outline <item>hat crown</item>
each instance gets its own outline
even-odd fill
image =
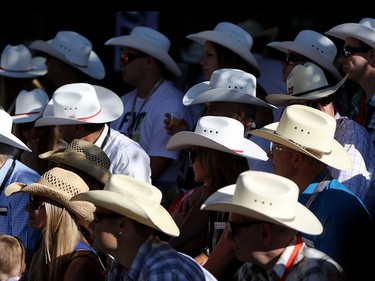
[[[5,110],[1,109],[0,110],[0,135],[7,135],[11,134],[12,130],[12,126],[13,122],[12,118]]]
[[[337,53],[337,48],[333,41],[331,40],[327,37],[315,31],[311,30],[301,30],[297,35],[294,41],[296,43],[298,43],[306,46],[311,48],[326,58],[329,62],[333,63]],[[303,53],[300,54],[304,55]]]
[[[291,72],[288,77],[287,82],[288,95],[299,95],[323,88],[329,86],[328,82],[326,78],[322,69],[315,64],[307,62],[303,65],[299,65],[295,66]]]
[[[359,24],[363,24],[362,25],[370,28],[373,29],[374,33],[375,31],[375,19],[371,18],[364,18],[360,20]]]
[[[15,114],[17,116],[27,114],[35,113],[35,118],[34,120],[41,116],[43,112],[44,108],[45,108],[49,101],[49,96],[41,89],[37,88],[30,91],[25,90],[21,90],[16,99]]]
[[[233,40],[241,45],[245,48],[250,51],[253,45],[253,39],[249,33],[245,30],[237,25],[234,24],[229,22],[220,22],[215,26],[214,31],[220,32],[225,34],[231,38],[231,40]]]
[[[56,34],[54,39],[47,41],[53,47],[60,53],[69,61],[79,66],[84,67],[88,66],[89,60],[90,55],[92,51],[92,45],[90,41],[85,37],[78,33],[71,31],[61,31]]]
[[[170,46],[170,41],[165,35],[154,29],[148,27],[138,26],[134,28],[130,34],[131,35],[136,37],[140,37],[140,38],[149,42],[156,47],[161,49],[168,53]]]
[[[282,114],[275,133],[303,148],[307,148],[322,152],[329,153],[332,151],[336,126],[336,122],[334,118],[326,113],[310,107],[294,104],[296,105],[287,106]]]
[[[32,70],[32,56],[29,50],[25,45],[21,44],[15,46],[9,45],[7,45],[4,49],[1,55],[1,68],[6,70],[9,71],[28,71]]]

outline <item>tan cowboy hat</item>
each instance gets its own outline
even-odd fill
[[[211,41],[223,46],[227,48],[235,53],[241,57],[251,65],[255,69],[253,74],[257,77],[261,76],[260,75],[260,68],[255,58],[251,52],[251,49],[253,45],[253,39],[251,35],[245,30],[239,26],[229,22],[220,22],[215,26],[214,30],[203,31],[195,34],[191,34],[185,37],[203,45],[207,41]]]
[[[52,98],[47,105],[43,113],[43,116],[34,123],[36,127],[42,126],[59,125],[69,125],[91,123],[106,123],[117,119],[122,115],[124,108],[121,98],[117,94],[106,88],[101,86],[88,84],[89,83],[71,83],[59,87],[53,94]]]
[[[15,78],[32,78],[42,76],[47,73],[47,68],[45,62],[45,58],[41,57],[35,57],[33,58],[31,53],[27,47],[23,44],[15,45],[9,45],[8,43],[5,47],[1,55],[0,70],[0,75]]]
[[[325,32],[325,34],[344,40],[348,37],[352,37],[365,43],[375,49],[375,19],[371,18],[362,18],[359,23],[346,23],[338,25]]]
[[[0,143],[3,143],[23,150],[31,152],[31,151],[27,146],[26,144],[22,142],[19,138],[12,134],[12,128],[13,122],[12,118],[4,109],[0,108]]]
[[[95,79],[102,80],[105,76],[105,69],[101,60],[93,50],[92,44],[85,36],[73,31],[59,31],[53,39],[47,41],[37,40],[31,43],[29,47],[32,49],[45,53],[58,59],[68,64]]]
[[[201,146],[226,152],[232,154],[252,159],[267,161],[268,159],[267,153],[255,143],[244,137],[244,127],[241,122],[232,118],[220,116],[203,116],[198,121],[194,132],[188,131],[182,131],[175,134],[171,137],[166,146],[167,150],[173,150],[187,148],[193,146]]]
[[[75,168],[84,172],[89,175],[90,175],[100,182],[104,184],[107,182],[110,175],[109,169],[110,165],[110,160],[105,152],[101,148],[94,144],[90,142],[83,140],[79,139],[75,139],[64,149],[59,149],[48,151],[42,154],[39,154],[39,158],[46,160],[49,160],[55,163],[59,163],[67,165]]]
[[[342,78],[342,76],[334,64],[337,52],[337,48],[333,41],[324,35],[312,30],[301,30],[297,35],[293,41],[286,41],[280,42],[276,41],[268,43],[267,46],[274,48],[285,53],[292,51],[302,55],[306,57],[320,66],[326,70],[334,77],[336,81],[340,81]]]
[[[90,202],[97,206],[125,216],[174,237],[179,235],[179,229],[173,219],[165,208],[161,205],[162,195],[161,191],[156,187],[132,177],[122,174],[112,174],[110,177],[103,190],[94,190],[82,193],[72,197],[71,201],[81,200]]]
[[[133,29],[129,35],[126,35],[112,38],[105,42],[105,45],[109,45],[126,47],[130,47],[141,51],[155,58],[163,63],[167,69],[175,75],[179,77],[182,73],[179,67],[168,53],[171,45],[170,41],[165,35],[154,29],[147,27],[142,26],[138,26]]]
[[[314,63],[307,62],[303,65],[298,65],[293,68],[287,79],[287,84],[288,94],[270,94],[266,96],[266,99],[269,103],[280,106],[285,106],[299,101],[312,100],[317,100],[331,95],[337,91],[342,86],[346,80],[348,75],[347,75],[337,84],[331,87],[330,86],[322,69]]]
[[[190,88],[183,97],[183,104],[187,106],[194,104],[198,104],[210,102],[230,102],[252,104],[259,106],[271,108],[276,108],[276,107],[256,97],[256,79],[254,75],[238,69],[223,68],[225,69],[219,69],[213,72],[209,81],[199,83]]]
[[[21,90],[16,99],[15,110],[15,114],[12,118],[14,123],[25,123],[32,122],[42,116],[44,110],[48,103],[50,99],[47,93],[41,89],[37,88],[30,91],[25,90]]]
[[[44,197],[53,200],[67,209],[78,219],[78,223],[86,228],[92,222],[94,218],[93,214],[95,210],[95,206],[91,203],[85,202],[70,201],[71,197],[79,193],[88,191],[90,189],[85,182],[74,172],[57,167],[55,167],[44,173],[37,182],[28,185],[18,182],[13,183],[6,187],[4,192],[7,197],[15,193],[21,192],[30,193],[28,194]]]
[[[249,133],[283,145],[314,158],[334,168],[341,170],[351,170],[353,165],[350,157],[348,153],[340,143],[334,139],[336,127],[336,120],[328,114],[317,109],[302,105],[294,104],[286,107],[281,117],[279,122],[272,123],[262,128],[248,131]]]
[[[298,202],[299,190],[298,186],[292,181],[284,177],[270,173],[259,171],[245,171],[240,174],[235,184],[224,187],[212,194],[201,206],[201,210],[213,210],[234,213],[253,218],[260,221],[265,221],[284,226],[307,234],[318,235],[322,233],[323,227],[318,218],[305,206]]]

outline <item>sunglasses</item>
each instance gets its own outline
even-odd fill
[[[238,234],[239,229],[252,226],[258,224],[263,223],[263,221],[252,221],[240,223],[234,223],[228,220],[227,223],[228,230],[230,235],[234,236]]]
[[[120,218],[124,217],[123,215],[119,214],[105,214],[94,212],[94,220],[96,223],[100,223],[103,219],[108,218]]]
[[[29,205],[31,209],[35,211],[40,209],[43,205],[44,207],[44,201],[43,201],[39,198],[31,196],[29,198]]]
[[[275,144],[272,141],[270,144],[270,153],[273,155],[275,155],[277,152],[285,150],[284,149],[284,148]]]
[[[192,165],[198,156],[198,152],[196,150],[192,149],[190,149],[189,152],[189,161],[190,165]]]
[[[345,46],[342,50],[341,53],[342,56],[347,57],[348,57],[356,53],[366,53],[372,48],[368,46],[356,47]]]
[[[122,53],[120,58],[123,65],[127,64],[137,59],[142,58],[149,56],[148,54],[136,54],[132,55],[130,54]]]
[[[288,65],[292,65],[296,63],[297,62],[307,62],[308,60],[308,59],[303,57],[299,57],[296,55],[291,53],[287,53],[284,60]]]
[[[320,103],[321,106],[325,106],[331,103],[334,99],[334,95],[333,94],[326,97],[318,100],[308,101],[304,104],[306,105],[313,108],[317,108]]]

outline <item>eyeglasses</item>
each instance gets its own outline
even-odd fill
[[[32,210],[39,210],[43,205],[44,207],[44,201],[43,201],[39,198],[32,196],[30,196],[29,201],[29,205]]]
[[[320,103],[321,106],[325,106],[331,103],[334,99],[334,95],[333,94],[318,100],[307,101],[305,104],[306,105],[313,108],[317,108]]]
[[[189,161],[190,165],[192,165],[198,156],[198,154],[196,150],[194,149],[190,149],[189,152]]]
[[[297,62],[307,62],[308,60],[308,59],[303,57],[299,57],[296,55],[291,53],[287,53],[284,60],[288,65],[292,65],[296,63]]]
[[[124,216],[120,214],[105,214],[94,212],[94,220],[96,223],[100,223],[104,218],[120,218]]]
[[[122,64],[124,64],[124,65],[129,63],[136,59],[141,58],[143,58],[149,56],[148,54],[135,54],[133,55],[129,54],[123,53],[122,52],[120,60],[121,59]]]
[[[20,123],[19,126],[20,130],[24,131],[28,131],[32,129],[34,126],[35,122],[28,122],[26,123]]]
[[[240,228],[243,228],[252,226],[258,224],[263,223],[263,221],[251,221],[240,223],[234,223],[228,220],[227,223],[228,230],[229,232],[232,236],[237,235]]]
[[[287,148],[277,145],[272,142],[270,144],[270,152],[273,156],[274,155],[278,152],[283,151],[285,151],[285,153]]]
[[[366,53],[372,48],[368,46],[354,47],[346,46],[342,49],[341,54],[342,56],[347,57],[348,57],[356,53]]]

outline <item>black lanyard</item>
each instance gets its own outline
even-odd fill
[[[1,195],[3,190],[5,186],[5,185],[14,169],[15,163],[15,159],[13,159],[13,161],[9,169],[8,170],[8,171],[0,187],[0,193]]]

